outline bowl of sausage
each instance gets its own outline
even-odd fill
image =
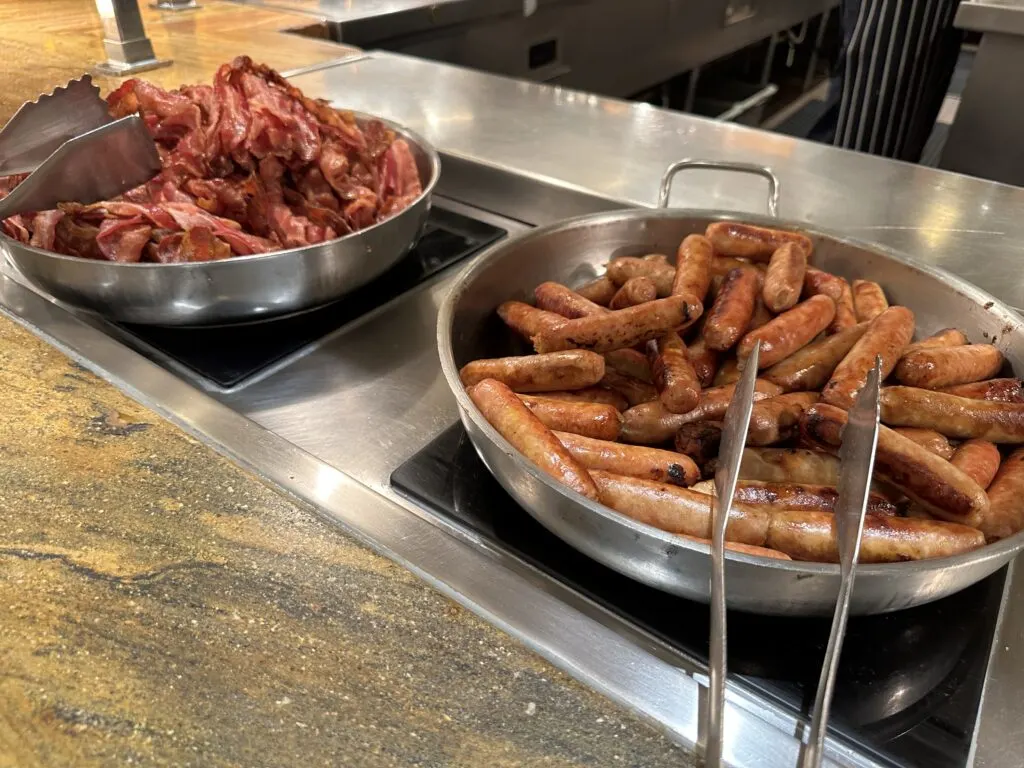
[[[881,613],[935,600],[977,582],[1013,558],[1024,540],[1024,391],[1014,373],[1024,362],[1024,325],[1015,313],[972,285],[905,255],[795,222],[709,211],[638,210],[588,216],[534,230],[493,247],[462,273],[442,307],[438,332],[442,365],[469,436],[488,469],[525,509],[556,534],[598,561],[651,586],[707,602],[715,471],[724,415],[753,345],[761,345],[752,417],[726,534],[728,598],[732,608],[772,614],[830,613],[840,577],[833,513],[842,466],[837,456],[848,412],[877,356],[883,363],[880,434],[852,607],[855,613]]]

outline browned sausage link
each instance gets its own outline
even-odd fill
[[[973,550],[984,545],[984,539],[978,530],[964,525],[948,522],[868,514],[865,518],[858,562],[865,563],[897,562],[945,557]],[[779,510],[772,513],[767,540],[769,546],[790,555],[795,560],[819,562],[839,562],[834,515],[826,512],[801,510]]]
[[[966,398],[1011,403],[1024,403],[1024,384],[1020,379],[1008,378],[1000,378],[941,388],[940,392],[951,394]]]
[[[627,280],[616,293],[609,305],[610,309],[617,310],[651,301],[657,297],[657,290],[653,281],[649,277],[639,276]]]
[[[995,346],[987,344],[972,344],[960,346],[921,349],[904,355],[895,367],[894,373],[898,381],[909,386],[932,389],[976,382],[994,377],[1004,365],[1003,355]]]
[[[677,432],[674,441],[676,451],[691,457],[702,470],[709,461],[718,455],[722,432],[721,423],[705,421],[682,425]]]
[[[536,287],[534,292],[536,304],[538,308],[560,315],[565,318],[572,319],[608,314],[609,310],[590,301],[563,285],[551,281],[542,283]]]
[[[663,449],[629,445],[590,438],[571,433],[555,432],[556,436],[582,465],[589,470],[600,470],[642,479],[682,486],[690,486],[701,478],[696,464],[690,457]]]
[[[711,243],[702,235],[689,235],[680,244],[677,254],[677,263],[672,290],[673,295],[686,295],[699,302],[704,303],[711,279],[710,267],[714,253]]]
[[[606,275],[589,282],[576,289],[578,294],[588,300],[601,306],[607,306],[617,291],[619,287]]]
[[[836,486],[828,485],[741,480],[737,484],[734,500],[756,506],[764,506],[776,509],[795,509],[834,512],[838,497],[838,490]],[[886,515],[894,515],[899,513],[898,506],[878,493],[870,492],[868,497],[867,512],[871,514]]]
[[[803,286],[808,254],[804,249],[792,243],[786,243],[775,251],[770,260],[764,280],[762,295],[765,304],[771,312],[780,313],[795,306],[799,299]]]
[[[599,403],[575,402],[553,399],[532,395],[518,395],[547,428],[557,431],[568,432],[602,440],[616,440],[620,431],[621,415],[613,406]]]
[[[468,394],[487,421],[519,452],[541,470],[573,490],[595,500],[599,500],[599,494],[589,474],[553,434],[510,389],[500,382],[486,379],[470,388]]]
[[[838,365],[822,391],[822,401],[844,408],[849,408],[864,385],[869,371],[874,367],[876,356],[881,358],[881,378],[886,378],[892,371],[912,335],[914,327],[914,313],[905,307],[893,306],[883,312],[870,323],[862,336]]]
[[[888,302],[881,286],[875,282],[864,280],[854,280],[852,284],[853,300],[857,322],[868,322],[872,320],[889,307]]]
[[[774,315],[770,312],[764,303],[760,294],[755,296],[755,302],[754,311],[747,329],[748,332],[761,328],[773,319]]]
[[[702,387],[710,387],[718,369],[719,353],[709,348],[703,336],[699,336],[695,342],[688,347],[687,355]]]
[[[989,541],[1008,537],[1024,529],[1024,467],[1024,448],[1018,448],[1004,460],[988,489],[988,494],[991,504],[988,514],[983,518],[980,529]]]
[[[659,297],[666,297],[671,295],[672,287],[675,277],[675,270],[670,264],[634,257],[619,257],[608,263],[606,271],[607,276],[615,283],[620,286],[630,279],[636,277],[647,277],[654,282]]]
[[[760,289],[760,277],[754,270],[737,268],[728,273],[705,321],[703,335],[710,348],[719,351],[727,350],[736,344],[747,330],[753,315],[755,306],[755,299]]]
[[[948,461],[953,457],[954,450],[948,439],[936,430],[911,427],[897,427],[894,431],[918,444],[934,454]]]
[[[671,266],[669,263],[668,257],[664,254],[658,253],[652,253],[642,257],[644,261],[653,262],[660,264]]]
[[[948,462],[885,426],[880,426],[877,445],[875,471],[903,491],[911,500],[919,503],[932,514],[947,520],[976,526],[987,512],[988,502],[985,492],[968,476]],[[841,409],[822,402],[807,409],[801,418],[800,431],[816,443],[837,448],[841,443],[841,434],[847,420],[847,413]]]
[[[809,255],[812,249],[812,243],[808,237],[800,233],[764,228],[737,222],[714,222],[706,228],[705,235],[711,242],[718,255],[751,259],[755,261],[768,261],[777,249],[787,243],[792,243],[801,248]]]
[[[702,391],[697,406],[686,414],[675,414],[669,411],[658,400],[634,406],[623,413],[623,425],[620,437],[627,442],[646,444],[657,444],[670,440],[683,425],[695,422],[710,420],[719,420],[724,416],[736,385],[710,388]],[[754,401],[762,400],[782,393],[777,386],[759,379],[755,383]]]
[[[547,328],[556,326],[566,319],[562,316],[542,310],[525,303],[517,301],[507,301],[498,307],[497,312],[506,325],[521,336],[527,339]]]
[[[824,386],[838,365],[864,333],[867,328],[868,323],[861,323],[812,343],[804,347],[764,372],[764,377],[783,387],[786,391],[807,390],[819,390]]]
[[[798,392],[779,396],[753,404],[747,440],[748,445],[759,446],[770,445],[791,438],[795,433],[801,416],[804,410],[818,401],[818,393]]]
[[[540,352],[579,348],[591,349],[600,353],[637,345],[671,330],[681,330],[696,320],[702,314],[702,307],[683,296],[673,296],[598,316],[591,316],[567,321],[556,328],[545,330],[533,338],[535,348]]]
[[[599,355],[581,350],[571,350],[546,354],[476,360],[469,363],[459,371],[463,385],[469,386],[485,379],[494,379],[502,382],[517,392],[535,392],[568,389],[579,389],[597,384],[605,374],[604,359]]]
[[[907,346],[904,351],[904,355],[923,349],[942,347],[953,347],[967,344],[968,340],[963,331],[955,328],[946,328],[924,339]]]
[[[831,297],[836,304],[836,313],[829,328],[830,333],[835,333],[858,324],[853,303],[853,294],[848,282],[842,278],[812,267],[807,267],[805,274],[804,285],[807,295],[825,295]]]
[[[630,404],[624,396],[618,392],[599,386],[595,386],[571,391],[550,391],[538,392],[536,396],[552,399],[561,400],[569,402],[596,403],[610,405],[621,412],[627,409]]]
[[[599,489],[602,503],[631,518],[665,531],[706,538],[711,536],[712,500],[710,496],[680,487],[594,470],[592,476]],[[763,544],[767,533],[769,513],[765,510],[734,503],[731,509],[725,535],[727,540],[756,545]]]
[[[838,484],[840,466],[838,458],[832,454],[800,448],[748,448],[744,449],[739,474],[741,480],[756,480],[768,482],[791,483],[834,486]]]
[[[654,382],[659,394],[659,398],[666,409],[674,413],[686,413],[697,405],[700,396],[701,386],[693,367],[687,358],[686,347],[678,334],[673,331],[648,342],[648,354]]]
[[[742,364],[752,351],[757,341],[761,342],[759,361],[759,368],[768,368],[784,360],[808,344],[829,325],[835,315],[836,305],[832,299],[823,295],[816,295],[774,318],[765,325],[746,334],[739,343],[736,354]]]
[[[715,278],[723,278],[731,269],[740,268],[753,269],[763,272],[766,266],[765,264],[755,263],[740,259],[715,255],[710,263],[710,271],[713,283]]]
[[[781,560],[791,560],[793,559],[784,553],[764,547],[726,541],[724,545],[725,550],[742,554]],[[677,534],[678,536],[706,545],[710,547],[712,543],[711,539],[681,534]]]
[[[628,403],[630,407],[658,399],[658,392],[653,384],[619,372],[615,370],[606,370],[605,375],[601,381],[601,385],[624,397]]]
[[[1024,443],[1024,405],[971,399],[931,390],[900,386],[882,388],[881,399],[882,421],[893,426],[906,426],[933,429],[949,437],[960,439],[980,438],[997,443]]]
[[[719,368],[713,380],[713,386],[718,387],[733,384],[738,381],[742,374],[739,368],[739,361],[734,357],[729,357]]]
[[[1001,457],[996,445],[988,441],[977,439],[973,439],[964,442],[956,448],[951,459],[951,463],[973,479],[982,489],[987,489],[992,482],[999,468]]]
[[[622,374],[650,383],[652,382],[652,375],[646,355],[634,349],[621,349],[603,353],[606,363],[606,369],[610,367]]]

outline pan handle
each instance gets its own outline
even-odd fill
[[[690,169],[721,170],[752,174],[760,176],[766,179],[768,183],[768,191],[767,206],[769,214],[774,217],[778,217],[779,180],[770,168],[752,163],[728,161],[684,159],[674,163],[667,168],[661,180],[658,203],[658,208],[667,208],[674,179],[679,172]]]

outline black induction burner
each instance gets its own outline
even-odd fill
[[[122,324],[118,326],[128,341],[159,358],[167,359],[220,390],[235,389],[277,363],[295,354],[327,335],[414,288],[447,267],[475,254],[507,234],[505,230],[435,206],[430,212],[423,234],[416,247],[394,267],[364,287],[334,302],[304,313],[240,325],[180,328]]]
[[[850,618],[841,660],[829,732],[885,765],[962,768],[967,762],[1006,575],[1005,568],[984,581],[956,595],[930,604],[892,614]],[[488,473],[460,424],[448,429],[394,472],[390,480],[396,490],[420,505],[492,541],[560,581],[657,636],[695,662],[707,665],[709,607],[648,588],[591,560],[550,533],[519,506]],[[733,611],[728,618],[730,679],[796,714],[807,715],[812,704],[830,628],[830,619],[762,617]]]

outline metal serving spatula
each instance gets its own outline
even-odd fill
[[[809,739],[803,754],[802,768],[818,768],[822,765],[827,724],[841,649],[845,633],[877,445],[880,413],[879,399],[880,361],[876,357],[876,363],[848,416],[848,421],[843,431],[839,456],[841,468],[835,512],[835,524],[841,576],[839,592],[828,644],[816,694]]]
[[[719,465],[715,475],[716,498],[712,534],[711,618],[709,656],[709,686],[706,728],[705,767],[718,768],[723,764],[723,726],[726,672],[726,610],[724,564],[724,545],[726,528],[736,486],[751,415],[759,359],[760,341],[758,341],[746,361],[743,375],[737,383],[725,416],[719,455]]]
[[[0,176],[31,172],[65,142],[112,121],[106,102],[100,96],[100,91],[88,74],[22,105],[14,115],[0,131]]]
[[[22,212],[54,209],[58,203],[72,201],[86,204],[109,199],[148,181],[161,170],[160,159],[154,142],[142,119],[136,114],[106,124],[66,141],[0,202],[0,220]]]

